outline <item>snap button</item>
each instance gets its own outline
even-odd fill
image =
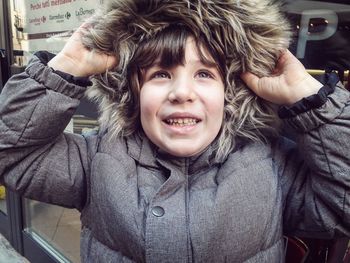
[[[157,217],[161,217],[163,216],[165,212],[163,208],[159,206],[156,206],[152,208],[152,214]]]

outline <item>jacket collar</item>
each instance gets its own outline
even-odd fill
[[[169,154],[161,150],[156,146],[143,134],[139,135],[134,135],[127,138],[126,140],[128,155],[137,161],[142,165],[157,168],[161,165],[169,169],[177,169],[184,173],[190,174],[197,173],[208,168],[217,163],[214,158],[215,152],[211,144],[205,151],[198,155],[191,157],[176,157]]]

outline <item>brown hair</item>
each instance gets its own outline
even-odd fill
[[[183,25],[175,24],[177,25],[171,25],[158,33],[153,37],[142,41],[137,48],[134,55],[130,61],[128,67],[128,72],[127,76],[129,85],[135,99],[134,105],[127,105],[133,108],[133,113],[135,120],[138,120],[139,114],[139,93],[144,81],[144,72],[155,63],[156,59],[158,62],[160,67],[165,68],[171,68],[178,65],[184,65],[185,61],[185,48],[186,42],[189,37],[195,37],[194,33],[188,28]],[[202,36],[197,36],[196,41],[197,51],[203,64],[217,67],[223,81],[224,81],[225,71],[225,60],[223,56],[217,56],[215,50],[210,50],[210,48]],[[209,51],[210,57],[206,55]],[[138,128],[142,128],[139,124]]]

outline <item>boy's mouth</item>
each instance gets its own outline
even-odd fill
[[[168,118],[163,121],[169,125],[178,126],[189,126],[197,124],[200,120],[196,118]]]

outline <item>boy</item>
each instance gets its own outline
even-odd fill
[[[349,235],[349,145],[350,126],[349,93],[340,87],[335,74],[328,74],[324,86],[307,74],[303,66],[285,48],[288,42],[289,31],[284,32],[284,21],[275,6],[266,1],[175,1],[113,1],[102,14],[80,28],[56,57],[42,51],[35,56],[24,73],[11,78],[1,97],[0,175],[7,186],[26,196],[43,201],[79,209],[82,221],[81,248],[82,262],[284,262],[283,233],[316,237],[330,237]],[[102,113],[99,132],[83,136],[62,133],[90,82],[88,78],[96,75],[90,94],[99,100]],[[274,124],[277,120],[274,112],[275,104],[282,106],[280,114],[298,135],[297,145],[276,135]]]

